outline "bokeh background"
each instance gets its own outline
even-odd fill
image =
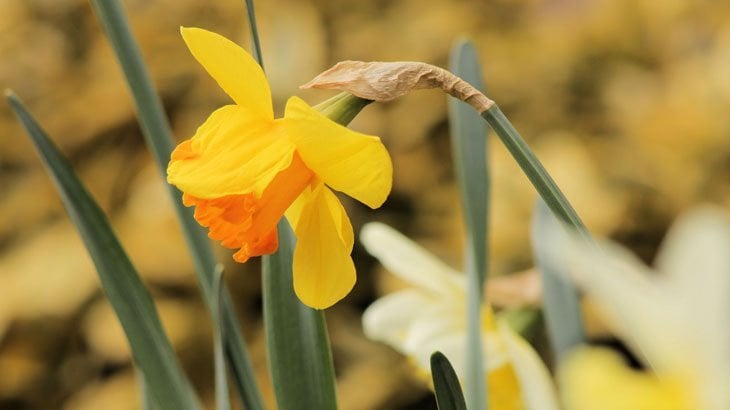
[[[458,38],[471,37],[480,53],[489,92],[533,147],[593,232],[624,242],[649,262],[671,219],[693,204],[710,201],[730,208],[730,2],[706,0],[398,0],[269,0],[256,3],[265,64],[278,112],[289,95],[297,94],[314,104],[332,95],[321,91],[300,92],[297,87],[339,60],[416,60],[446,66],[450,48]],[[0,0],[0,86],[14,88],[66,154],[110,217],[131,257],[155,295],[164,323],[185,367],[205,400],[212,401],[211,326],[203,307],[184,245],[162,182],[144,146],[123,77],[87,0]],[[138,395],[125,338],[101,292],[91,264],[29,142],[5,105],[0,106],[0,409],[137,409]],[[392,156],[395,169],[393,193],[381,210],[373,211],[345,198],[356,232],[366,221],[385,221],[412,237],[453,266],[461,266],[463,228],[451,161],[445,95],[435,91],[419,91],[390,104],[371,104],[351,125],[357,130],[381,136]],[[243,0],[128,0],[123,2],[178,139],[189,138],[210,112],[229,99],[191,58],[177,32],[180,25],[208,28],[249,46]],[[411,364],[388,347],[364,339],[359,321],[362,310],[378,296],[402,286],[357,245],[354,252],[360,278],[353,293],[327,313],[338,379],[338,395],[343,409],[435,408],[426,386],[413,373]],[[490,151],[492,182],[490,276],[504,275],[531,267],[529,228],[535,193],[499,142],[491,136]],[[235,265],[228,251],[217,248],[233,293],[259,380],[269,403],[274,404],[266,370],[258,261]]]

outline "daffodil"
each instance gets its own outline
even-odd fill
[[[555,240],[549,241],[553,252],[588,295],[595,299],[618,334],[647,367],[646,371],[633,370],[615,354],[599,348],[583,348],[567,358],[561,369],[561,386],[569,409],[582,410],[623,409],[630,410],[649,409],[718,410],[730,409],[730,278],[730,218],[720,209],[704,207],[692,211],[678,220],[669,231],[655,260],[654,272],[623,248],[607,243],[599,248],[584,243],[555,229]]]
[[[378,223],[369,223],[364,226],[360,238],[366,249],[374,256],[392,273],[415,286],[383,296],[368,307],[363,316],[365,336],[388,344],[398,351],[413,359],[423,374],[428,374],[430,355],[437,350],[445,354],[460,377],[465,374],[466,320],[466,283],[465,276],[451,268],[410,240],[386,225]],[[489,408],[496,410],[520,409],[535,410],[550,410],[558,408],[549,373],[535,351],[506,325],[496,320],[488,305],[483,308],[483,319],[482,336],[488,394]]]
[[[354,132],[332,121],[295,96],[288,99],[283,118],[274,119],[269,85],[263,71],[247,52],[231,41],[217,34],[197,28],[182,28],[181,33],[191,53],[235,103],[216,109],[198,129],[192,138],[183,142],[174,150],[168,169],[168,181],[183,191],[184,204],[195,207],[195,219],[209,230],[209,236],[226,247],[239,250],[233,255],[235,260],[242,263],[252,257],[275,252],[278,246],[276,224],[285,214],[298,239],[294,253],[293,270],[295,291],[303,303],[315,308],[327,308],[348,294],[356,280],[355,269],[350,256],[354,240],[352,227],[343,207],[331,189],[340,191],[373,208],[380,207],[391,190],[392,166],[388,154],[379,138]]]

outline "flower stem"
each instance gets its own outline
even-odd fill
[[[582,236],[589,237],[588,231],[580,218],[563,193],[513,125],[496,104],[480,114],[493,129],[550,209],[558,218],[578,231]]]
[[[264,67],[258,31],[256,22],[254,6],[254,0],[245,0],[245,4],[247,12],[247,17],[252,38],[253,48],[253,55],[255,59],[262,68]]]
[[[347,126],[360,112],[366,106],[374,101],[361,98],[353,95],[346,92],[342,92],[328,99],[313,107],[323,115],[343,126]]]
[[[574,229],[585,240],[592,241],[590,234],[576,212],[555,182],[518,132],[497,105],[493,104],[490,108],[482,112],[481,116],[489,123],[540,195],[553,214],[560,220]],[[538,251],[537,263],[540,269],[544,288],[543,303],[549,338],[559,360],[570,349],[585,342],[585,337],[578,293],[573,284],[558,275],[551,265],[547,265]],[[544,216],[533,221],[536,230],[546,222]],[[538,242],[532,246],[536,249],[542,248]]]

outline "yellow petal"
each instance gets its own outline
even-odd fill
[[[255,61],[244,49],[221,35],[202,29],[181,27],[181,34],[189,49],[195,58],[218,83],[221,87],[237,104],[248,108],[264,119],[273,119],[272,101],[268,82],[261,67]]]
[[[630,410],[658,409],[669,410],[690,410],[698,407],[689,404],[690,393],[687,385],[673,378],[657,378],[651,374],[639,372],[629,368],[622,360],[619,355],[606,349],[594,348],[585,348],[572,353],[563,364],[559,374],[564,401],[567,409],[574,410],[611,410],[615,409]]]
[[[510,367],[516,376],[518,388],[514,392],[521,397],[522,407],[528,410],[556,410],[560,408],[550,374],[544,363],[532,346],[523,339],[508,326],[504,323],[498,323],[498,331],[510,361]]]
[[[310,189],[306,189],[285,214],[293,227],[297,238],[293,264],[293,279],[295,292],[301,301],[312,308],[323,309],[331,306],[349,293],[356,281],[355,268],[350,255],[354,240],[352,228],[344,209],[334,194],[321,183],[317,183]]]
[[[489,408],[503,410],[533,410],[525,407],[521,397],[521,391],[518,378],[513,367],[507,363],[492,369],[487,374],[487,382],[488,400]]]
[[[393,274],[411,284],[428,291],[433,292],[445,298],[457,298],[465,296],[465,279],[463,274],[453,269],[421,246],[388,225],[376,222],[365,224],[360,232],[360,241],[368,252],[377,258],[383,266]]]
[[[279,172],[287,168],[291,163],[294,152],[294,145],[284,135],[282,126],[272,121],[264,121],[247,109],[238,106],[230,105],[216,110],[197,131],[193,138],[180,144],[173,153],[168,169],[168,182],[176,186],[184,192],[197,198],[208,199],[240,194],[253,193],[259,198],[265,189]]]
[[[326,118],[297,97],[291,97],[287,103],[284,122],[289,136],[306,164],[329,186],[348,195],[373,208],[379,207],[385,200],[390,192],[392,184],[392,164],[388,153],[378,137],[364,135],[350,130]]]

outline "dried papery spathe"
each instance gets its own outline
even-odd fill
[[[335,89],[348,92],[359,97],[380,102],[391,101],[413,90],[422,89],[439,88],[456,98],[466,102],[476,109],[480,114],[493,106],[494,102],[467,82],[448,71],[429,64],[418,62],[373,62],[351,61],[341,61],[331,68],[320,74],[301,88]]]

